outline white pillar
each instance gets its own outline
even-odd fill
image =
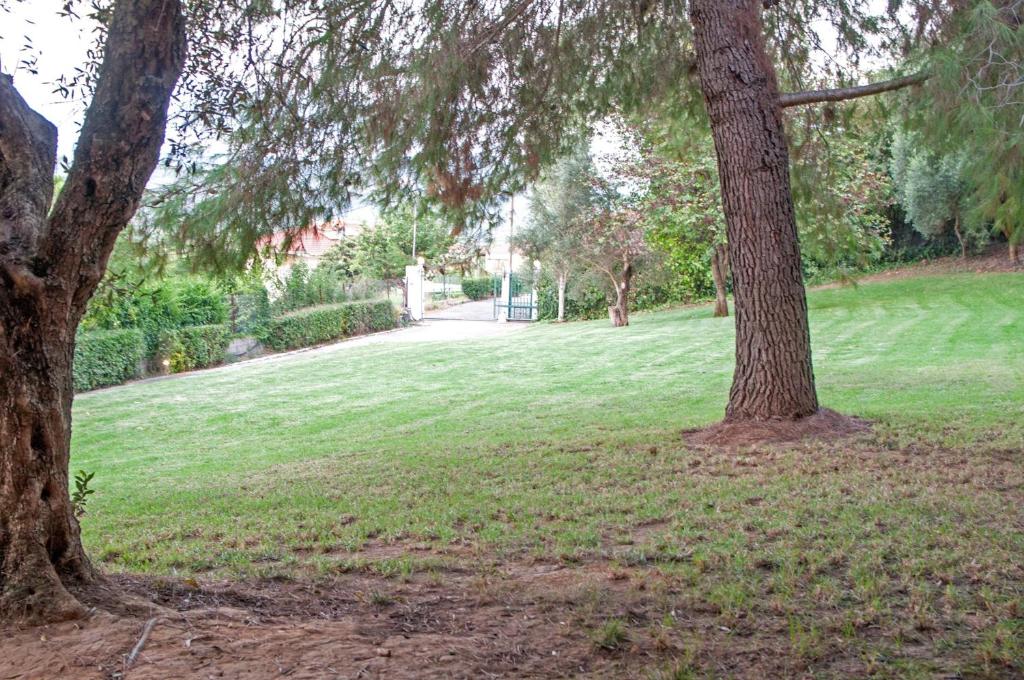
[[[498,322],[508,322],[508,310],[510,287],[511,283],[510,278],[510,272],[504,271],[502,274],[502,280],[500,297],[498,301]]]
[[[406,267],[406,280],[407,302],[410,318],[414,321],[422,320],[424,316],[424,298],[423,269],[422,265],[410,265]]]

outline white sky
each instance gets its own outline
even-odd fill
[[[0,70],[13,75],[15,85],[30,106],[58,126],[58,157],[65,155],[70,158],[87,102],[66,100],[57,92],[54,84],[62,74],[70,76],[75,66],[85,62],[87,51],[92,43],[92,31],[95,25],[84,18],[80,20],[61,19],[57,14],[61,6],[60,0],[34,0],[12,3],[11,14],[0,13]],[[33,74],[18,63],[28,55],[38,56],[38,75]],[[24,50],[26,42],[31,42],[33,49]]]

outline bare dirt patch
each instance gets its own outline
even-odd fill
[[[583,674],[618,678],[650,662],[660,652],[652,641],[638,637],[618,652],[597,650],[589,634],[588,620],[629,613],[619,596],[631,590],[630,581],[610,576],[603,567],[581,568],[534,564],[518,566],[487,577],[452,575],[436,578],[421,575],[406,582],[351,574],[328,583],[265,581],[246,583],[208,583],[124,576],[112,577],[114,584],[132,595],[148,598],[164,608],[133,665],[126,661],[149,619],[98,613],[83,621],[20,630],[6,629],[0,648],[0,678],[248,678],[402,678],[573,677]],[[585,610],[578,609],[583,593],[602,593],[599,604],[588,598]]]
[[[843,415],[828,409],[822,409],[814,415],[796,420],[777,419],[760,421],[726,421],[702,428],[684,431],[684,441],[689,445],[735,448],[767,444],[786,444],[808,439],[824,441],[832,441],[870,432],[870,423],[863,419]]]

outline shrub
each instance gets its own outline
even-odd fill
[[[257,336],[264,332],[271,317],[271,306],[266,288],[260,286],[250,292],[232,293],[229,298],[231,311],[230,315],[232,331],[239,334]]]
[[[494,288],[493,277],[481,277],[479,278],[466,278],[462,280],[461,287],[464,294],[471,300],[481,300],[492,296]]]
[[[394,307],[387,301],[355,302],[303,310],[272,319],[260,339],[268,348],[279,351],[309,346],[347,337],[393,328],[398,324]]]
[[[223,293],[210,281],[197,277],[173,277],[133,287],[119,288],[108,286],[90,301],[82,326],[84,330],[137,328],[143,331],[147,357],[153,356],[157,350],[161,335],[164,331],[181,327],[225,323],[228,319],[228,307]]]
[[[78,334],[75,347],[73,371],[74,387],[76,391],[84,391],[122,383],[138,375],[139,365],[145,354],[145,344],[142,332],[137,329],[86,332]]]
[[[230,328],[225,324],[200,325],[164,331],[159,338],[158,358],[167,361],[169,370],[173,373],[177,373],[216,365],[223,362],[231,338]]]

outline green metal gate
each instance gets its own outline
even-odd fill
[[[494,277],[494,318],[498,319],[503,308],[506,312],[506,320],[511,321],[534,321],[537,304],[532,286],[518,275],[513,273],[509,278],[508,292],[503,296],[501,277]]]

